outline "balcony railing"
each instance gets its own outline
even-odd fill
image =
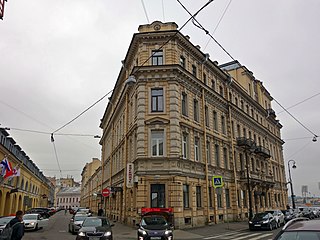
[[[254,149],[255,147],[255,143],[253,139],[249,138],[242,137],[238,137],[237,140],[237,146],[244,148],[248,150],[250,149]]]
[[[270,152],[270,150],[262,146],[257,146],[255,149],[255,153],[265,158],[269,158],[271,157]]]

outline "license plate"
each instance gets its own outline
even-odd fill
[[[253,226],[257,227],[261,227],[261,225],[259,224],[257,224]]]
[[[150,240],[161,240],[161,237],[150,237]]]
[[[89,237],[90,240],[100,240],[100,237]]]

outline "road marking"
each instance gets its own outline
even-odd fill
[[[229,239],[234,240],[242,240],[246,239],[255,240],[259,240],[259,239],[267,237],[273,234],[274,233],[260,233],[262,232],[257,233],[239,232],[229,232],[231,233],[227,233],[203,238],[204,240],[215,239],[219,238],[229,240]]]

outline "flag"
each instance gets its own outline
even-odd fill
[[[7,174],[5,173],[12,171],[12,168],[10,163],[7,159],[6,156],[0,163],[0,164],[2,167],[1,175],[4,176]]]
[[[8,160],[8,165],[10,170],[9,171],[7,170],[4,176],[4,180],[5,179],[13,175],[13,169],[11,164]]]
[[[19,165],[18,165],[14,167],[12,171],[4,176],[4,178],[8,178],[8,180],[10,180],[14,177],[16,177],[20,176],[20,169]]]

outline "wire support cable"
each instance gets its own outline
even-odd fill
[[[142,5],[144,10],[145,15],[148,22],[149,23],[150,23],[149,19],[145,5],[143,0],[141,0]]]
[[[52,141],[53,146],[56,160],[59,170],[60,174],[61,179],[62,177],[62,172],[59,161],[57,152],[56,148],[55,143],[56,142]]]
[[[51,133],[54,134],[59,131],[65,127],[70,124],[81,116],[93,107],[98,103],[101,101],[112,92],[114,91],[112,90],[110,91],[103,96],[90,106],[88,108],[81,112],[81,113],[71,120],[56,130]]]
[[[181,0],[177,0],[179,4],[183,7],[188,14],[191,15],[191,18],[194,25],[205,32],[219,47],[234,61],[236,61],[236,59],[221,45],[210,33],[207,29],[203,27],[203,25],[194,17],[198,14],[192,15],[190,12],[180,1]],[[209,1],[211,2],[214,0]]]
[[[308,128],[292,114],[284,107],[274,98],[272,99],[288,114],[298,123],[306,130],[313,135],[314,139],[318,138],[318,135],[316,134]]]

